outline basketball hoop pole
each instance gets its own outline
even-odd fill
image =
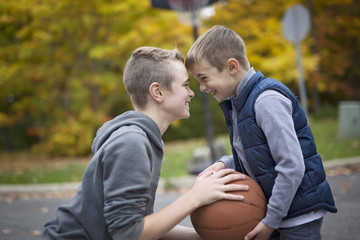
[[[193,29],[193,32],[194,42],[197,40],[198,36],[198,15],[196,10],[192,10],[194,11],[191,11],[191,21]]]
[[[152,0],[152,6],[154,7],[171,10],[179,12],[189,12],[191,20],[191,24],[193,28],[193,33],[194,41],[196,41],[198,37],[198,33],[199,19],[198,13],[201,8],[218,1],[219,0]],[[210,161],[214,162],[217,161],[214,146],[214,133],[211,114],[209,101],[206,93],[202,92],[201,95],[206,132],[206,138],[210,151],[211,157]]]
[[[212,162],[214,162],[218,159],[216,159],[216,155],[214,147],[214,133],[211,114],[210,106],[208,96],[205,92],[201,92],[201,97],[203,108],[206,132],[206,138],[208,145],[210,149],[211,158]],[[198,36],[198,19],[197,12],[198,11],[195,10],[191,11],[191,15],[193,31],[194,42],[197,40]]]

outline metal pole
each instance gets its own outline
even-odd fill
[[[208,96],[205,92],[201,92],[201,96],[204,114],[205,125],[206,131],[206,137],[208,145],[210,149],[211,159],[213,163],[217,160],[216,157],[214,146],[214,133],[212,121],[211,114],[210,106]],[[191,11],[191,20],[192,18],[193,31],[194,41],[196,41],[198,37],[198,19],[197,12],[198,11],[195,10]]]
[[[296,53],[296,57],[297,65],[299,76],[299,85],[301,104],[303,109],[307,117],[308,114],[307,101],[305,84],[302,64],[301,55],[300,42],[296,42],[295,45]]]

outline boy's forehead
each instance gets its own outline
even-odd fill
[[[198,65],[206,67],[212,66],[211,65],[207,59],[206,58],[202,58],[198,60],[195,64],[196,65]]]
[[[183,63],[179,61],[174,61],[172,64],[173,70],[171,70],[176,72],[175,76],[180,77],[181,77],[181,79],[185,81],[186,80],[188,79],[188,72]]]
[[[201,59],[195,63],[191,68],[190,71],[195,74],[203,74],[205,73],[213,67],[206,59]]]
[[[180,61],[177,61],[174,60],[170,61],[170,63],[172,67],[173,68],[177,68],[177,69],[181,68],[182,70],[182,68],[186,69],[184,63]]]
[[[170,60],[169,62],[173,68],[175,68],[184,67],[185,69],[185,66],[183,62],[176,60]]]

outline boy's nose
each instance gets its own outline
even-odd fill
[[[195,95],[195,94],[190,88],[189,95],[192,99]]]
[[[199,88],[201,92],[205,92],[206,90],[206,86],[202,84],[200,84],[200,88]]]

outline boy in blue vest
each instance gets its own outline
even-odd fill
[[[195,93],[190,89],[188,73],[184,65],[184,56],[177,50],[169,50],[150,47],[140,47],[133,52],[124,69],[124,84],[136,111],[128,111],[107,122],[98,130],[92,146],[94,154],[83,176],[83,180],[76,195],[68,205],[60,206],[57,211],[57,218],[45,224],[41,238],[45,240],[52,239],[134,240],[149,239],[201,239],[194,229],[176,225],[184,218],[198,207],[221,199],[236,200],[242,200],[241,196],[233,195],[230,191],[244,190],[244,186],[228,183],[234,180],[245,178],[242,174],[230,174],[235,171],[230,169],[220,171],[216,174],[209,173],[198,177],[189,191],[185,193],[170,205],[157,212],[153,211],[156,190],[158,185],[163,154],[163,143],[161,136],[173,121],[190,117],[189,104]]]
[[[187,68],[199,82],[201,91],[210,94],[220,102],[220,106],[223,111],[229,131],[232,150],[232,155],[223,157],[203,172],[216,172],[224,168],[233,168],[252,177],[261,187],[268,201],[266,217],[245,237],[246,240],[255,239],[317,240],[321,239],[320,231],[323,217],[328,212],[337,212],[329,184],[327,181],[321,158],[317,152],[314,139],[303,110],[297,99],[287,87],[278,81],[270,78],[265,78],[261,72],[255,72],[248,61],[244,42],[238,34],[223,26],[214,26],[198,38],[187,54],[185,64]]]

